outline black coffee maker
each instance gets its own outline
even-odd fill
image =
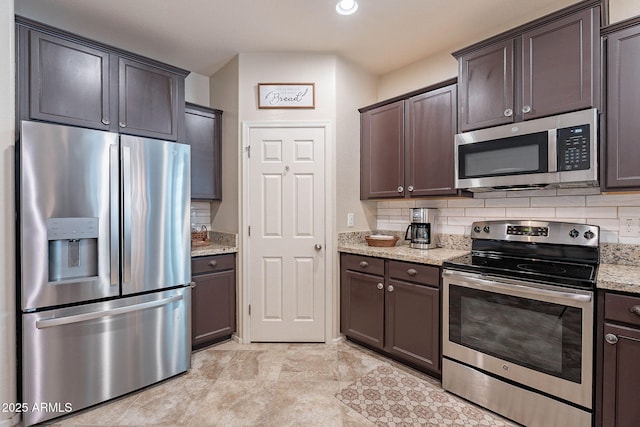
[[[412,208],[412,214],[411,223],[408,227],[405,234],[405,240],[411,240],[410,247],[418,249],[428,249],[436,247],[435,239],[432,238],[432,223],[435,223],[435,209],[423,208]]]

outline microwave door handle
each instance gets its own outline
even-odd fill
[[[557,172],[558,168],[557,161],[557,129],[550,129],[548,132],[548,172]]]

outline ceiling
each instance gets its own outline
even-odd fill
[[[356,14],[349,16],[338,15],[335,11],[335,0],[52,0],[14,0],[16,14],[20,15],[207,76],[211,75],[239,53],[288,52],[310,52],[335,53],[379,76],[443,51],[450,52],[577,2],[571,0],[358,0],[360,6]]]

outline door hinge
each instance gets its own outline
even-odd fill
[[[248,313],[250,317],[251,314],[251,304],[249,304],[248,309]]]
[[[250,145],[246,147],[247,155],[248,153],[248,158],[252,157],[251,156],[251,147]]]
[[[251,226],[248,226],[248,235],[250,238],[251,232]]]

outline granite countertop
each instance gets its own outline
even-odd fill
[[[440,266],[443,262],[470,252],[466,250],[460,250],[440,248],[425,250],[413,249],[405,244],[389,247],[370,247],[366,243],[351,242],[338,245],[338,251],[347,253],[384,258]],[[619,264],[601,263],[599,266],[596,287],[602,289],[640,294],[640,267]]]
[[[640,294],[640,267],[627,265],[611,264],[602,264],[601,262],[598,269],[597,288],[601,289],[628,292]]]
[[[191,252],[192,257],[206,256],[224,254],[233,253],[237,253],[238,251],[237,247],[235,246],[217,243],[212,243],[207,246],[202,246],[192,247]]]
[[[343,243],[338,246],[338,251],[341,252],[404,261],[441,266],[443,262],[469,253],[467,250],[461,250],[438,248],[424,250],[411,248],[406,244],[397,245],[393,247],[375,247],[369,246],[365,243],[354,243]]]

